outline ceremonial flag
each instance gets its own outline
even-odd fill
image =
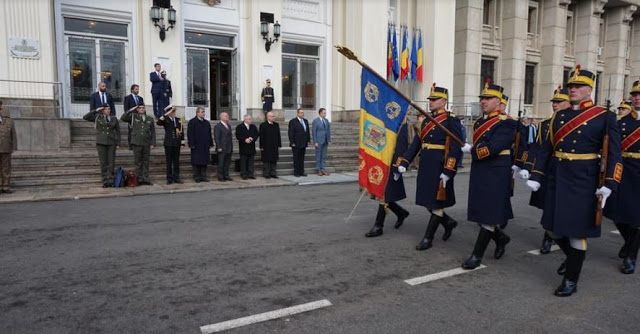
[[[393,35],[392,49],[392,53],[391,57],[393,58],[392,62],[392,66],[393,80],[396,82],[399,76],[399,69],[397,45],[397,39],[394,26],[392,26],[391,31]]]
[[[391,34],[392,32],[391,27],[388,27],[387,50],[388,55],[387,56],[387,72],[386,76],[388,80],[391,77],[393,69],[392,45]]]
[[[411,63],[411,78],[412,82],[417,80],[417,75],[416,77],[417,71],[417,50],[418,50],[416,46],[416,37],[417,33],[415,31],[412,38]]]
[[[388,180],[398,132],[408,111],[409,101],[390,87],[388,83],[363,66],[361,77],[361,100],[359,142],[359,183],[360,187],[379,200],[383,200],[386,186]]]
[[[402,44],[401,63],[401,73],[400,77],[401,81],[408,79],[406,78],[409,72],[409,58],[407,42],[407,30],[405,27],[403,34]]]
[[[418,81],[421,83],[423,82],[423,45],[422,34],[420,30],[418,41],[417,63],[416,76]]]

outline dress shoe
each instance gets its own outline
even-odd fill
[[[619,252],[618,257],[622,259],[626,258],[627,254],[627,246],[626,241],[623,246],[621,248]]]
[[[627,257],[623,261],[623,263],[620,269],[621,273],[626,274],[633,274],[635,271],[636,261],[634,258],[633,260]]]
[[[242,176],[241,177],[243,180],[247,180],[249,178],[246,176]]]
[[[223,178],[227,181],[233,181],[233,179],[229,177],[228,177]]]
[[[567,262],[566,260],[561,263],[557,270],[557,274],[563,276],[566,272],[567,266]]]
[[[179,180],[175,180],[172,182],[179,184],[183,184],[183,181]]]
[[[324,175],[322,171],[318,171],[317,174],[319,176],[323,176]]]
[[[105,183],[101,186],[104,188],[108,188],[108,184]],[[4,193],[4,190],[1,192]]]
[[[220,182],[224,182],[227,180],[223,178],[218,178],[218,181]]]
[[[202,181],[203,182],[209,182],[211,181],[207,178],[203,178]]]
[[[271,178],[280,178],[276,175],[271,175]]]
[[[561,285],[558,287],[554,293],[555,296],[562,297],[566,297],[570,296],[574,293],[577,292],[577,282],[574,282],[565,278],[563,278]]]
[[[147,180],[146,185],[152,186],[154,184],[152,182],[148,181]]]
[[[474,255],[470,255],[472,256],[469,258],[464,262],[463,262],[461,267],[464,269],[469,270],[474,269],[481,265],[482,258],[480,258]]]
[[[374,225],[372,229],[364,235],[369,238],[381,236],[383,234],[383,230],[382,226]]]
[[[198,183],[202,182],[202,180],[200,179],[196,179],[195,182]]]
[[[324,171],[322,172],[324,176],[328,176],[331,174],[325,171]]]
[[[266,179],[270,179],[272,177],[268,175],[267,175],[263,177]]]
[[[256,179],[256,177],[252,175],[252,176],[247,177],[250,179]]]
[[[497,233],[496,238],[496,248],[494,252],[494,258],[496,259],[500,259],[505,253],[505,249],[506,245],[510,242],[510,237],[500,230],[496,230]]]
[[[303,174],[300,174],[300,176],[305,177],[309,176],[305,173],[301,173]]]
[[[300,177],[300,175],[298,174],[294,174],[294,177]]]
[[[443,224],[445,230],[443,234],[442,239],[444,241],[446,241],[451,237],[453,229],[457,227],[458,223],[457,221],[453,219],[449,216],[445,214],[444,217],[446,220]]]
[[[553,242],[552,239],[545,239],[547,238],[543,239],[541,247],[539,251],[540,251],[540,254],[548,254],[550,253]]]
[[[11,194],[14,192],[10,189],[5,189],[1,191],[3,192],[1,193]]]
[[[174,184],[173,183],[173,181],[170,180],[165,183],[168,185]]]
[[[417,245],[416,246],[416,250],[420,251],[430,249],[433,245],[432,240],[430,239],[423,238],[421,242]]]

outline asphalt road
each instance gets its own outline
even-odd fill
[[[537,257],[526,252],[538,248],[543,233],[539,223],[540,211],[527,205],[529,194],[520,181],[512,201],[516,217],[506,230],[513,237],[503,260],[493,260],[493,245],[489,246],[483,263],[487,268],[411,287],[404,280],[457,268],[472,250],[479,227],[466,221],[467,173],[456,178],[458,204],[447,213],[461,221],[449,242],[441,242],[442,229],[438,230],[434,248],[421,252],[414,250],[426,227],[428,212],[414,205],[415,179],[406,180],[409,198],[401,203],[412,213],[401,230],[392,229],[395,218],[388,216],[384,236],[373,239],[363,237],[375,218],[377,203],[364,197],[351,220],[344,223],[359,196],[356,184],[284,187],[70,201],[0,205],[0,333],[199,333],[202,326],[328,298],[333,305],[322,309],[234,329],[226,333],[478,333],[482,332],[527,333],[638,333],[640,329],[640,274],[622,275],[618,271],[621,236],[609,232],[615,229],[609,221],[603,224],[603,238],[591,240],[577,295],[559,299],[551,294],[562,278],[554,272],[563,258],[559,251]]]

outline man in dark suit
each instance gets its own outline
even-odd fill
[[[165,151],[166,163],[167,184],[178,183],[184,183],[180,180],[179,169],[180,148],[184,143],[184,136],[183,127],[180,118],[176,117],[176,110],[171,104],[164,109],[165,114],[158,119],[156,123],[165,129],[164,141],[163,142]]]
[[[163,92],[164,84],[165,79],[161,75],[161,66],[159,63],[155,63],[154,66],[155,71],[150,73],[150,80],[152,84],[151,90],[154,116],[158,117],[162,115],[162,110],[160,107],[160,103]]]
[[[268,179],[271,178],[278,178],[276,171],[277,166],[277,162],[279,158],[279,150],[282,145],[279,125],[275,120],[275,113],[272,111],[266,113],[267,120],[260,125],[259,132],[261,156],[261,159],[263,163],[263,176]]]
[[[129,110],[140,105],[144,105],[144,100],[139,94],[139,85],[133,84],[130,89],[131,94],[126,96],[125,96],[123,104],[125,111]],[[129,150],[132,150],[131,139],[131,124],[129,124],[128,131],[127,139]]]
[[[304,160],[307,146],[310,141],[309,123],[304,117],[304,110],[300,107],[297,111],[297,117],[289,121],[288,128],[288,136],[293,153],[294,173],[294,177],[307,176],[304,170]]]
[[[112,96],[107,91],[106,85],[104,82],[100,82],[98,86],[98,91],[92,94],[90,98],[90,111],[94,111],[98,108],[106,104],[110,107],[110,116],[116,116],[114,101]]]
[[[193,168],[194,179],[196,183],[209,181],[207,177],[207,166],[210,160],[210,148],[213,147],[213,140],[211,134],[211,130],[210,123],[204,118],[205,114],[205,108],[200,106],[196,108],[196,117],[192,118],[188,123],[188,132],[187,130],[188,143],[191,153],[191,161]]]
[[[214,139],[217,151],[218,158],[217,175],[218,180],[222,182],[227,181],[232,181],[229,175],[229,171],[233,146],[232,138],[233,140],[232,130],[229,123],[229,114],[223,111],[220,115],[221,120],[214,128]]]
[[[240,124],[236,127],[236,137],[239,143],[240,165],[241,177],[245,180],[248,178],[255,179],[254,170],[254,159],[256,152],[255,143],[260,135],[256,126],[252,124],[252,117],[249,115],[244,115],[244,122]]]

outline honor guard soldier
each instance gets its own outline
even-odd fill
[[[548,136],[549,130],[549,126],[551,117],[540,122],[535,142],[529,147],[529,151],[523,169],[519,173],[521,178],[525,180],[529,178],[532,169],[535,161],[536,152]],[[553,115],[557,111],[571,108],[568,90],[560,85],[554,92],[551,100],[552,104]],[[541,188],[531,194],[529,204],[544,211],[544,198],[546,190],[546,178],[541,179]],[[550,253],[553,240],[546,231],[545,231],[540,249],[540,254],[546,254]],[[544,174],[548,176],[548,172]]]
[[[135,173],[140,185],[152,185],[149,179],[149,170],[150,150],[154,148],[156,143],[155,126],[152,117],[146,116],[145,105],[137,105],[135,115],[133,107],[122,115],[121,120],[125,122],[131,122],[132,134],[131,143],[133,148],[135,168]]]
[[[455,196],[453,180],[457,170],[457,164],[462,154],[460,145],[448,136],[429,119],[425,119],[422,123],[419,136],[415,136],[414,140],[402,159],[398,171],[402,173],[406,170],[418,153],[420,153],[419,167],[417,177],[416,204],[425,207],[432,213],[422,241],[416,246],[416,250],[425,250],[431,248],[435,233],[439,225],[443,225],[445,230],[442,239],[446,241],[450,238],[453,229],[457,226],[457,222],[445,213],[444,209],[453,206],[455,202]],[[448,90],[433,83],[429,97],[429,108],[435,121],[441,124],[457,137],[462,138],[460,121],[445,109],[448,98]]]
[[[165,151],[166,163],[167,184],[178,183],[178,184],[183,183],[180,178],[179,166],[180,164],[180,150],[184,143],[184,136],[183,125],[180,118],[176,117],[176,110],[171,104],[164,108],[164,115],[159,118],[156,123],[159,125],[164,127],[165,133],[163,142]]]
[[[511,194],[512,166],[511,149],[514,143],[516,128],[516,121],[507,116],[499,107],[503,94],[503,87],[493,84],[488,79],[480,96],[482,113],[485,114],[473,123],[473,145],[465,144],[463,152],[471,154],[472,162],[470,174],[468,208],[468,220],[480,224],[480,229],[472,255],[462,265],[462,269],[474,269],[480,266],[484,253],[491,239],[496,240],[496,250],[493,257],[500,258],[504,253],[504,249],[510,238],[498,227],[506,224],[508,220],[514,218],[510,201]]]
[[[384,199],[385,203],[380,203],[378,207],[378,211],[374,225],[370,231],[365,234],[366,237],[376,237],[383,234],[383,228],[386,215],[386,208],[388,208],[398,217],[394,227],[397,229],[402,225],[405,219],[409,216],[409,212],[396,203],[396,202],[406,198],[406,194],[403,179],[401,173],[392,173],[392,177],[388,179],[385,190]],[[391,168],[392,172],[398,167],[398,162],[407,150],[408,144],[408,126],[406,117],[397,135],[396,144],[392,160],[394,163]]]
[[[612,191],[616,191],[622,176],[623,167],[621,162],[620,135],[615,114],[600,106],[596,106],[590,98],[595,82],[595,73],[581,69],[578,64],[568,82],[569,96],[572,108],[557,111],[550,122],[549,134],[537,151],[533,169],[527,185],[532,191],[538,191],[546,176],[547,186],[542,221],[543,227],[568,257],[558,270],[559,274],[564,275],[561,285],[555,290],[555,295],[561,297],[569,296],[577,291],[577,285],[587,250],[587,238],[600,237],[601,231],[600,225],[601,211]]]
[[[620,111],[618,123],[622,135],[621,150],[622,161],[624,168],[624,172],[617,193],[611,198],[607,208],[612,207],[613,214],[606,215],[613,220],[624,240],[624,244],[619,252],[619,256],[623,261],[620,271],[624,274],[631,274],[635,272],[637,255],[640,248],[640,214],[638,210],[637,192],[640,186],[640,79],[633,84],[631,92],[632,100],[622,102],[618,110]]]
[[[96,144],[100,165],[103,188],[113,187],[114,183],[114,168],[115,164],[116,150],[120,145],[120,127],[116,116],[111,115],[111,109],[107,103],[102,106],[92,111],[83,116],[84,120],[95,123],[96,135]]]

